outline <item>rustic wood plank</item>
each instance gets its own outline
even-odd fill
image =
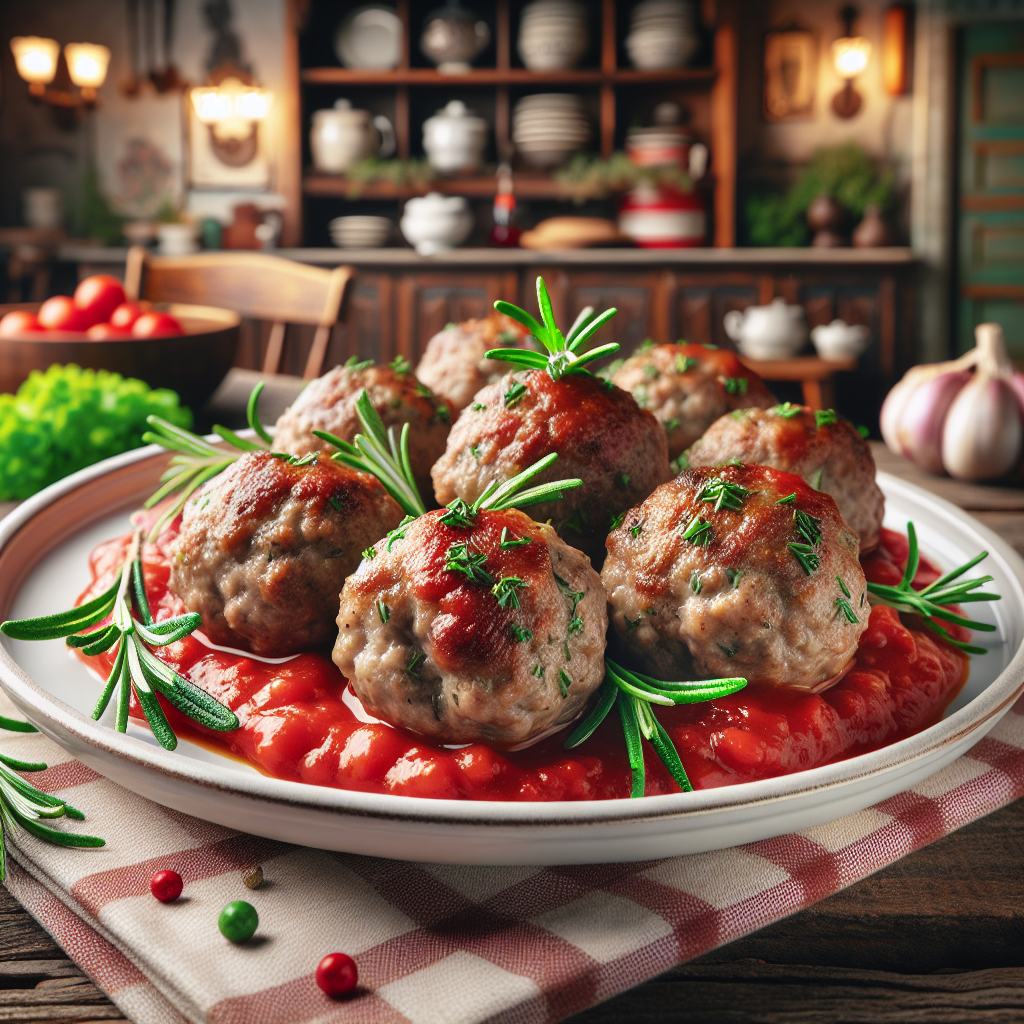
[[[61,979],[71,977],[84,977],[84,972],[69,959],[58,959],[27,960],[0,960],[0,985],[13,979],[27,980],[35,978]]]
[[[32,1024],[45,1021],[49,1024],[89,1024],[96,1021],[124,1021],[121,1011],[112,1005],[107,1006],[69,1005],[6,1007],[0,1006],[0,1024],[11,1022],[28,1022]]]

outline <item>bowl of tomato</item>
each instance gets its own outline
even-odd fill
[[[199,409],[216,389],[234,361],[241,317],[232,311],[214,307],[174,303],[127,302],[121,282],[105,274],[83,279],[73,296],[54,296],[42,303],[0,305],[0,392],[14,392],[33,370],[43,371],[53,364],[74,363],[85,368],[109,370],[142,380],[151,386],[175,389],[184,404]]]

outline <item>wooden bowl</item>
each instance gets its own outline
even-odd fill
[[[31,332],[18,336],[0,338],[0,392],[15,392],[33,370],[45,371],[50,365],[73,363],[85,368],[115,371],[126,377],[138,378],[155,388],[170,388],[176,391],[185,405],[198,410],[215,391],[234,361],[241,317],[237,314],[221,308],[173,303],[153,303],[152,309],[169,313],[178,319],[186,333],[181,336],[134,339],[90,340],[78,332]],[[37,311],[40,304],[0,305],[0,317],[13,310]]]

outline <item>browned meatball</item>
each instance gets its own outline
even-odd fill
[[[755,409],[735,412],[716,421],[687,452],[688,464],[693,467],[721,465],[733,460],[766,465],[798,475],[814,487],[832,496],[848,526],[859,536],[861,552],[868,552],[877,545],[884,513],[884,497],[875,480],[876,468],[870,448],[853,426],[830,410],[814,412],[808,408],[786,404],[765,410]]]
[[[436,498],[443,505],[457,497],[471,503],[494,481],[507,480],[554,451],[560,459],[536,479],[537,483],[578,476],[584,485],[566,493],[561,501],[530,507],[537,520],[549,520],[563,539],[598,559],[603,553],[603,542],[612,519],[648,495],[656,486],[671,477],[665,433],[651,413],[640,410],[629,394],[592,376],[568,375],[555,382],[544,369],[513,372],[479,392],[473,405],[453,426],[444,456],[435,464],[432,473]]]
[[[354,406],[362,391],[366,390],[385,427],[395,426],[396,436],[406,422],[410,423],[409,444],[410,463],[420,492],[428,503],[431,495],[430,468],[443,453],[452,417],[446,403],[436,397],[399,362],[398,366],[338,366],[309,384],[277,421],[273,443],[277,450],[299,455],[326,448],[327,444],[312,434],[314,428],[331,433],[350,444],[356,434],[363,431]]]
[[[584,555],[563,543],[552,529],[515,510],[479,512],[470,526],[445,525],[446,509],[425,514],[375,545],[375,551],[346,582],[341,599],[334,660],[369,713],[439,743],[485,743],[498,749],[530,742],[576,718],[603,678],[607,609],[601,580]]]
[[[865,577],[859,561],[857,537],[842,520],[833,500],[795,476],[762,466],[734,465],[715,470],[687,470],[628,513],[622,525],[610,534],[602,578],[609,597],[613,629],[627,650],[653,675],[666,679],[741,676],[756,684],[815,690],[842,670],[853,657],[868,620]]]
[[[265,452],[247,452],[221,474],[214,478],[186,505],[172,553],[170,585],[190,610],[203,616],[201,629],[214,643],[245,648],[264,656],[283,656],[329,642],[334,636],[339,593],[346,578],[359,565],[363,550],[398,524],[404,515],[375,478],[339,464],[320,453],[311,464],[297,465]]]
[[[416,377],[448,402],[456,416],[469,406],[479,389],[500,379],[510,369],[507,363],[484,358],[486,351],[497,348],[524,347],[529,335],[525,328],[507,316],[494,311],[490,316],[449,325],[431,338],[416,369]]]
[[[630,392],[641,407],[650,410],[664,425],[668,435],[670,458],[676,459],[722,415],[737,408],[773,406],[777,401],[757,374],[745,367],[734,353],[695,344],[663,344],[642,349],[625,361],[610,377],[616,385]]]

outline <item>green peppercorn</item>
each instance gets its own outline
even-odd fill
[[[234,943],[243,943],[252,937],[257,929],[259,921],[256,909],[249,903],[245,901],[233,901],[224,907],[220,914],[218,921],[218,927],[223,936]]]

